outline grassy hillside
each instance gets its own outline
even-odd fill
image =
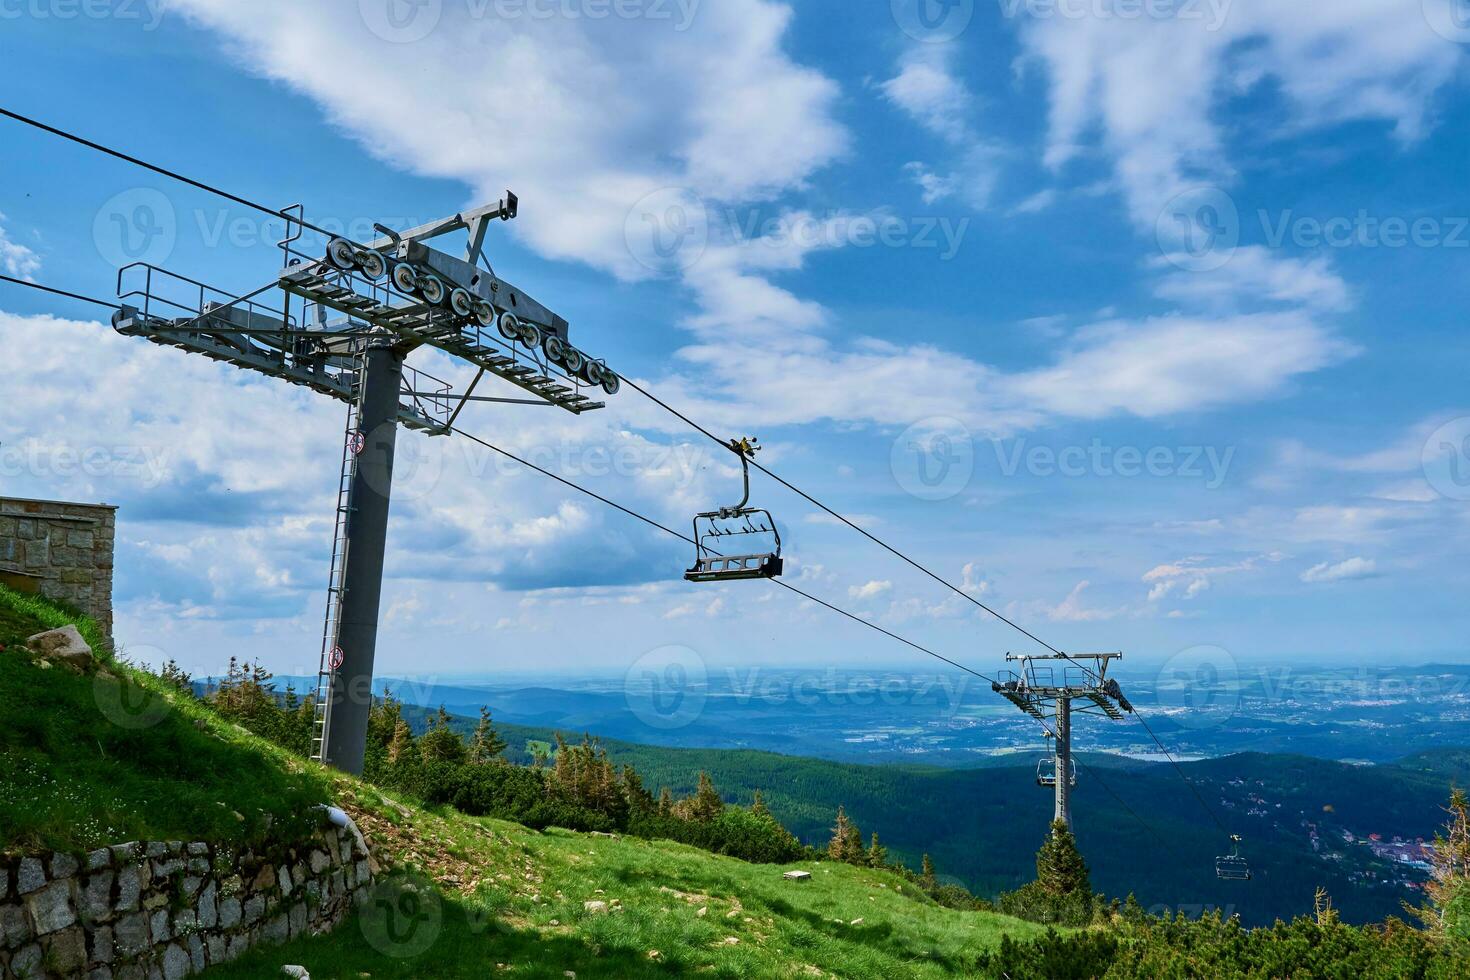
[[[358,810],[378,853],[391,855],[402,867],[430,870],[440,884],[411,897],[403,890],[414,878],[389,880],[374,897],[376,905],[340,932],[254,955],[209,976],[251,978],[275,974],[283,963],[304,964],[315,977],[480,978],[489,975],[521,977],[661,977],[684,974],[754,977],[822,976],[935,977],[963,974],[981,952],[998,944],[1004,935],[1026,939],[1044,934],[1041,927],[986,913],[958,912],[936,906],[891,875],[823,863],[810,866],[812,882],[784,882],[781,867],[750,864],[674,844],[549,831],[544,834],[494,820],[428,814],[369,795],[358,797]],[[607,910],[588,911],[587,902],[607,902]]]
[[[10,595],[0,595],[8,632],[0,657],[0,851],[81,850],[133,839],[240,841],[290,833],[292,823],[314,824],[313,804],[331,800],[353,812],[388,871],[367,909],[332,936],[305,939],[283,949],[260,951],[209,976],[235,977],[277,976],[282,963],[305,963],[314,977],[566,977],[632,977],[695,973],[756,977],[807,975],[934,977],[958,974],[1004,937],[1039,937],[1043,928],[996,914],[946,910],[893,874],[824,863],[807,865],[812,882],[784,882],[786,867],[750,864],[684,846],[553,830],[541,833],[510,823],[428,811],[352,779],[322,771],[252,736],[158,678],[111,663],[93,676],[35,662],[14,643],[42,623]],[[606,911],[588,911],[586,902],[607,902]]]
[[[96,640],[95,626],[64,610],[0,587],[0,742],[0,850],[11,852],[32,849],[79,851],[130,840],[204,839],[245,842],[258,840],[296,824],[305,825],[310,806],[328,798],[328,781],[299,763],[285,764],[264,752],[265,744],[234,726],[217,724],[205,709],[149,675],[112,662],[94,675],[80,676],[62,667],[44,668],[30,659],[22,644],[26,636],[73,621]]]

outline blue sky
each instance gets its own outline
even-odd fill
[[[1252,1],[774,3],[761,0],[232,2],[72,4],[40,0],[0,12],[7,106],[278,207],[302,201],[311,220],[366,235],[374,220],[405,227],[516,190],[523,215],[491,232],[495,268],[571,320],[576,341],[721,432],[760,435],[768,464],[1059,646],[1121,650],[1147,664],[1207,645],[1247,659],[1464,660],[1470,397],[1464,394],[1470,21],[1463,0],[1346,0],[1323,8]],[[0,293],[0,332],[11,368],[0,426],[2,492],[120,503],[119,638],[143,660],[168,656],[208,673],[231,654],[263,657],[282,673],[314,670],[343,411],[320,397],[111,333],[86,306],[7,286]],[[450,440],[410,436],[397,490],[379,672],[446,676],[514,669],[619,674],[651,650],[685,645],[709,662],[906,664],[905,650],[760,583],[699,590],[678,579],[688,555],[624,518]],[[238,293],[266,283],[276,268],[279,225],[238,206],[7,122],[0,129],[0,266],[9,274],[109,297],[118,265],[138,255]],[[476,405],[464,426],[671,524],[738,494],[732,461],[627,390],[596,416]],[[780,488],[758,479],[756,499],[778,513],[801,586],[985,670],[1023,641]],[[466,371],[425,352],[412,362],[462,384]]]

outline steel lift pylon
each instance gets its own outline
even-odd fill
[[[482,250],[489,225],[516,217],[519,201],[509,192],[504,200],[402,232],[376,225],[380,238],[364,245],[332,237],[324,253],[303,250],[306,225],[299,205],[286,209],[287,234],[279,244],[285,264],[269,283],[239,296],[153,265],[138,262],[119,270],[116,331],[285,380],[347,403],[348,407],[334,525],[332,556],[320,659],[312,755],[348,773],[361,774],[364,758],[398,427],[447,436],[468,402],[554,406],[577,415],[605,407],[597,396],[617,394],[621,381],[613,370],[572,345],[567,321],[494,272]],[[422,347],[434,348],[478,370],[462,389],[406,364],[410,354]],[[428,241],[463,229],[469,239],[462,258],[429,246]],[[514,396],[475,393],[487,374],[507,384]],[[273,307],[260,297],[279,289],[283,302]]]
[[[1075,765],[1072,756],[1072,718],[1074,714],[1094,714],[1113,720],[1122,720],[1133,708],[1116,681],[1106,677],[1109,662],[1122,658],[1122,653],[1065,655],[1007,655],[1007,662],[1020,662],[1019,670],[1002,672],[992,684],[992,688],[1028,715],[1045,724],[1052,721],[1048,736],[1054,736],[1055,745],[1050,756],[1038,763],[1037,784],[1055,790],[1054,818],[1072,826],[1071,791],[1076,783]],[[1071,663],[1058,678],[1051,662],[1062,660]]]

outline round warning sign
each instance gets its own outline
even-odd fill
[[[329,665],[331,670],[335,671],[340,669],[345,659],[345,654],[341,647],[338,646],[333,648],[329,655]]]

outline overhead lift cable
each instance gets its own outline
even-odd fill
[[[284,220],[330,237],[332,233],[283,211],[266,206],[160,166],[154,165],[133,156],[78,135],[4,108],[0,106],[0,115],[158,174],[219,196],[223,198]]]
[[[453,428],[454,433],[617,510],[686,543],[694,543],[694,539],[547,469],[522,458],[462,429]],[[807,592],[780,579],[769,579],[772,583],[848,619],[988,683],[995,683],[989,676]],[[1146,830],[1164,849],[1173,853],[1173,848],[1093,770],[1077,759],[1077,764],[1109,794],[1117,804]],[[1040,726],[1051,736],[1056,736],[1043,721]]]
[[[84,137],[0,106],[0,115],[50,134],[258,211],[293,223],[332,238],[333,233],[282,210],[275,209],[174,171],[148,162]],[[881,539],[763,465],[755,463],[757,468],[774,480],[932,579],[1048,650],[1070,660],[1068,655],[899,550]],[[711,439],[723,445],[727,442],[633,381],[623,378],[636,390],[661,407]],[[645,517],[524,461],[520,462],[588,494],[615,508],[687,541],[696,542]],[[100,300],[6,276],[0,276],[1,280],[113,309],[120,309],[118,304]],[[886,631],[863,619],[813,597],[805,597],[949,663],[954,662]],[[799,589],[777,582],[792,591],[804,595]],[[961,667],[968,672],[987,680],[983,674]],[[461,430],[454,430],[477,442]]]

